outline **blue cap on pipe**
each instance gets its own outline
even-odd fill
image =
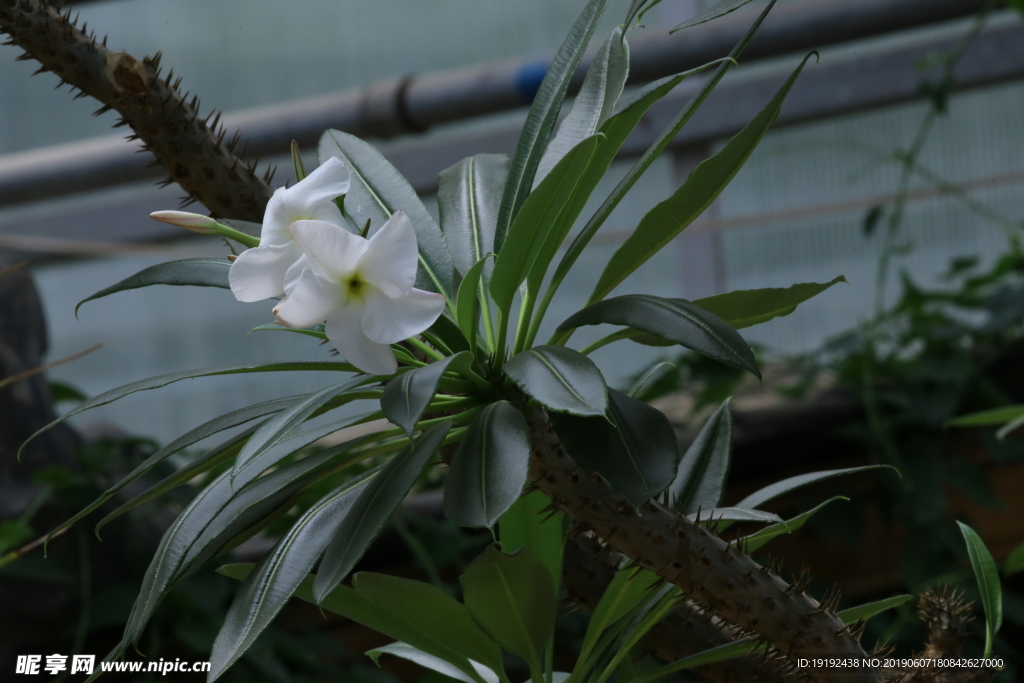
[[[520,67],[516,75],[516,87],[521,97],[525,103],[531,103],[536,95],[547,72],[550,64],[549,60],[539,60],[534,62],[528,63]]]

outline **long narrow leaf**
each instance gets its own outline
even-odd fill
[[[508,155],[480,154],[463,160],[440,173],[437,197],[441,227],[451,251],[455,268],[465,278],[469,270],[487,254],[494,252],[494,240],[501,190],[507,179],[509,167]],[[493,264],[489,264],[483,280],[489,281]]]
[[[224,259],[200,258],[191,258],[182,260],[167,262],[148,267],[137,273],[80,301],[75,308],[76,318],[79,309],[84,303],[124,291],[156,285],[191,286],[229,288],[228,273],[231,263]]]
[[[812,516],[831,503],[839,500],[846,501],[850,499],[842,496],[836,496],[825,501],[814,508],[791,519],[765,528],[742,539],[742,546],[746,552],[753,552],[762,547],[777,536],[790,533],[802,527]]]
[[[958,525],[964,538],[981,597],[985,614],[986,636],[983,658],[991,657],[994,638],[1002,626],[1002,589],[996,564],[991,554],[978,534],[970,526],[958,521]]]
[[[353,365],[342,362],[278,361],[267,362],[259,362],[209,368],[171,373],[131,383],[103,393],[79,405],[36,432],[26,440],[26,444],[33,439],[57,425],[76,415],[96,407],[108,404],[133,393],[160,388],[182,380],[203,377],[238,374],[269,372],[298,371],[326,371],[359,372]],[[24,443],[19,450],[19,457],[25,446]]]
[[[511,163],[499,210],[495,235],[495,252],[500,253],[508,230],[530,192],[536,172],[559,114],[568,86],[609,0],[591,0],[581,14],[550,65],[531,106]]]
[[[211,667],[208,680],[213,681],[220,677],[251,645],[283,607],[318,560],[354,501],[376,472],[372,471],[340,486],[309,508],[292,526],[243,583],[228,610],[225,621],[216,637],[210,657]]]
[[[411,436],[417,423],[436,394],[438,384],[444,372],[453,364],[466,363],[471,361],[471,353],[461,352],[397,376],[387,384],[381,397],[381,408],[388,419]]]
[[[498,526],[499,538],[502,551],[510,555],[523,548],[530,550],[545,566],[551,574],[555,587],[559,586],[561,581],[564,538],[562,513],[549,511],[551,500],[541,491],[534,491],[520,497],[505,514],[501,516]]]
[[[567,203],[589,163],[600,140],[601,136],[591,136],[580,143],[561,159],[551,172],[529,196],[509,228],[507,238],[498,253],[489,287],[493,299],[501,314],[506,316],[516,292],[529,273],[543,246],[548,233],[558,221],[563,206]]]
[[[670,498],[677,507],[689,515],[701,509],[708,511],[718,506],[721,499],[731,463],[732,447],[732,419],[730,409],[730,401],[726,400],[708,420],[683,456],[675,479],[668,488]]]
[[[778,317],[786,316],[795,311],[798,305],[814,297],[840,282],[848,282],[842,275],[827,283],[799,283],[787,288],[768,288],[752,290],[739,290],[692,301],[692,303],[717,316],[729,324],[735,329],[740,329],[765,322]]]
[[[390,460],[380,473],[358,498],[327,549],[314,585],[317,600],[322,601],[348,574],[410,490],[418,477],[422,468],[447,435],[451,427],[451,421],[447,420],[426,431],[409,446]]]
[[[898,474],[898,470],[890,465],[870,465],[865,466],[822,471],[794,476],[767,486],[747,496],[736,504],[737,507],[750,508],[756,508],[773,499],[802,487],[833,478],[870,470],[883,469],[889,469]]]

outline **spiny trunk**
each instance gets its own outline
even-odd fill
[[[690,601],[682,601],[674,611],[660,622],[643,638],[638,647],[667,662],[673,662],[711,648],[727,644],[736,638],[735,629],[702,613],[699,607]],[[603,547],[596,539],[578,534],[565,547],[563,583],[569,595],[593,610],[616,574],[618,553],[601,553]],[[785,682],[786,666],[777,659],[766,659],[758,654],[699,667],[694,671],[705,679],[719,683],[781,683]]]
[[[637,511],[601,477],[579,468],[562,447],[544,413],[537,411],[530,416],[531,440],[531,481],[562,510],[593,531],[617,551],[681,589],[690,598],[705,604],[726,619],[756,633],[786,657],[863,658],[867,655],[853,634],[832,611],[835,605],[823,605],[711,533],[675,511],[651,500]],[[884,680],[878,669],[860,667],[845,669],[809,668],[798,672],[819,683],[879,683]]]
[[[97,114],[115,108],[123,118],[117,125],[130,125],[135,134],[171,175],[164,183],[176,182],[192,197],[186,203],[197,200],[217,216],[260,222],[271,191],[269,184],[271,171],[263,178],[256,176],[256,162],[246,164],[236,152],[240,141],[238,134],[225,143],[225,129],[219,125],[220,114],[199,118],[199,99],[179,92],[180,78],[174,79],[173,70],[160,79],[160,54],[139,61],[129,54],[112,52],[92,34],[43,0],[0,0],[0,31],[10,35],[8,43],[21,47],[25,52],[19,59],[34,59],[42,65],[37,72],[51,71],[66,83],[104,104]]]

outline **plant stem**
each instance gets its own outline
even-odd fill
[[[446,357],[440,352],[425,343],[416,337],[410,337],[406,341],[412,346],[434,360],[442,360]]]

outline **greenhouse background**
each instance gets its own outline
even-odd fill
[[[909,146],[929,105],[914,90],[872,99],[888,71],[916,73],[920,84],[936,73],[898,61],[910,53],[922,56],[965,35],[974,19],[966,10],[960,18],[823,47],[806,69],[807,86],[794,91],[798,121],[782,118],[714,206],[672,246],[619,288],[692,299],[729,290],[832,279],[843,274],[850,282],[805,305],[798,313],[751,330],[746,338],[775,354],[809,351],[871,314],[883,226],[867,238],[864,218],[877,206],[891,201],[899,180],[899,163],[877,157]],[[109,46],[140,56],[158,51],[209,108],[231,112],[363,87],[390,79],[500,62],[536,64],[554,51],[578,10],[575,3],[532,0],[513,3],[304,1],[291,3],[179,0],[110,0],[74,4],[84,20],[109,35]],[[104,343],[92,356],[54,369],[50,376],[90,394],[163,372],[257,359],[300,357],[314,342],[269,332],[246,334],[269,317],[266,303],[238,306],[228,291],[155,289],[85,304],[75,319],[76,302],[142,267],[174,257],[220,253],[217,240],[174,235],[147,217],[148,212],[177,206],[176,187],[158,191],[148,179],[24,203],[5,193],[0,208],[0,246],[14,258],[30,257],[48,319],[51,361]],[[989,261],[1001,253],[1024,211],[1024,133],[1019,124],[1024,98],[1023,66],[1015,72],[990,63],[990,75],[968,63],[967,91],[955,91],[920,156],[920,165],[951,185],[943,190],[919,175],[912,180],[902,238],[914,246],[893,265],[932,285],[954,255],[976,254]],[[43,149],[109,135],[114,115],[88,116],[95,106],[88,98],[74,101],[46,75],[28,78],[34,67],[8,47],[0,49],[0,186]],[[195,380],[107,407],[84,418],[113,422],[124,430],[166,441],[204,418],[258,397],[310,390],[317,381],[299,372],[264,388],[260,379],[241,377]],[[567,316],[581,303],[600,267],[645,212],[679,186],[698,159],[724,145],[730,132],[685,143],[655,165],[608,222],[560,301]],[[378,141],[387,156],[417,165],[431,210],[430,163],[439,148],[454,159],[476,152],[508,151],[508,130],[523,118],[523,109],[515,109]],[[806,50],[754,60],[727,77],[725,95],[709,102],[708,111],[740,104],[752,113],[768,100],[761,82],[789,72]],[[613,387],[665,355],[660,349],[620,345],[598,351],[598,362],[614,360]],[[699,9],[697,3],[664,1],[655,7],[632,37],[635,54],[647,35],[661,35]],[[1003,11],[990,18],[978,42],[990,34],[1021,31],[1019,16]],[[823,91],[815,90],[814,72],[831,79],[831,69],[840,74],[868,68],[867,74]],[[775,11],[827,12],[843,3],[793,1]],[[684,46],[714,27],[690,28],[672,38]],[[989,213],[980,216],[955,193],[962,191]],[[279,154],[277,183],[287,179],[289,163]],[[830,109],[828,100],[845,87],[847,100]],[[890,277],[888,296],[896,294],[900,278]],[[627,158],[614,167],[620,175],[632,164]]]

